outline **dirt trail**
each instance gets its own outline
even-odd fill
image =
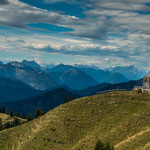
[[[115,148],[117,148],[121,145],[125,143],[130,142],[132,140],[133,140],[138,136],[142,136],[144,133],[149,132],[150,132],[150,128],[146,128],[148,129],[143,130],[132,136],[121,142],[116,145],[115,144]]]

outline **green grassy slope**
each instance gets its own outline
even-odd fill
[[[8,114],[0,113],[0,118],[2,122],[2,124],[4,124],[8,122],[13,122],[16,118],[20,123],[24,123],[28,121],[25,119],[23,119],[19,117],[14,116],[12,117],[9,115]]]
[[[110,93],[82,98],[60,106],[41,117],[32,121],[17,127],[11,129],[5,130],[0,132],[0,149],[3,150],[93,150],[96,143],[97,139],[101,139],[103,142],[107,141],[114,145],[116,150],[136,150],[134,149],[143,150],[150,149],[150,94],[138,94],[135,92],[114,92]]]

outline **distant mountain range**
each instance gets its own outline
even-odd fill
[[[126,77],[121,74],[116,72],[117,73],[109,72],[111,71],[99,70],[91,68],[80,68],[80,70],[86,73],[96,80],[98,83],[118,83],[125,82],[129,81]]]
[[[88,66],[88,65],[74,64],[76,65],[72,65],[75,67],[80,68],[90,68],[98,70],[102,70],[98,67],[93,65]]]
[[[98,92],[107,90],[118,89],[122,89],[131,90],[137,85],[142,85],[142,79],[137,81],[132,81],[121,83],[116,84],[106,83],[99,84],[95,86],[91,86],[87,88],[79,90],[73,90],[64,85],[65,86],[59,86],[52,88],[51,88],[45,92],[35,90],[28,86],[17,80],[12,80],[4,78],[3,77],[0,81],[0,98],[5,98],[5,99],[1,101],[0,106],[5,105],[7,109],[8,108],[12,108],[16,113],[23,113],[21,114],[33,112],[34,113],[37,108],[41,108],[42,107],[46,112],[62,104],[65,98],[67,98],[74,99],[74,98],[87,96],[94,95]],[[9,100],[7,99],[14,102],[6,102]],[[33,95],[38,95],[36,96]]]
[[[100,70],[84,67],[82,69],[81,65],[79,68],[77,67],[72,66],[68,65],[61,64],[59,65],[54,67],[50,69],[45,70],[45,74],[46,73],[58,83],[61,85],[66,85],[72,89],[81,89],[85,88],[89,86],[96,85],[99,83],[118,83],[125,82],[129,81],[126,77],[119,73],[117,73],[113,74],[112,72],[98,69]]]
[[[129,80],[138,80],[138,79],[143,77],[146,73],[144,71],[140,71],[135,67],[133,66],[121,67],[110,68],[106,70],[99,69],[95,67],[92,67],[77,65],[74,66],[61,64],[53,67],[49,68],[43,70],[39,64],[34,61],[30,61],[24,60],[21,62],[12,62],[5,64],[1,63],[0,66],[0,76],[9,78],[15,82],[16,79],[18,83],[20,80],[22,84],[28,85],[31,89],[31,87],[37,90],[43,90],[43,91],[52,89],[56,89],[56,88],[61,86],[63,87],[67,86],[69,90],[83,91],[78,95],[88,95],[93,93],[91,92],[97,90],[95,89],[100,90],[108,86],[112,84],[126,83],[124,82],[130,83]],[[1,100],[7,98],[7,96],[10,101],[9,97],[4,94],[0,95]],[[15,95],[12,98],[12,100],[16,100]],[[23,97],[18,96],[18,99],[23,98]],[[11,82],[10,80],[10,84],[12,84]],[[3,90],[0,91],[2,93]]]
[[[133,66],[118,66],[114,68],[112,68],[106,69],[112,72],[119,73],[123,75],[129,80],[138,80],[142,78],[146,75],[146,72],[142,70],[138,70],[135,66],[131,65]]]
[[[81,89],[85,88],[89,86],[96,85],[98,84],[98,82],[90,76],[82,71],[81,71],[78,69],[68,65],[64,65],[63,64],[59,65],[53,68],[46,71],[44,72],[47,74],[52,78],[58,83],[60,84],[58,85],[65,85],[72,89]]]
[[[21,63],[31,67],[38,71],[41,71],[41,66],[37,63],[35,61],[31,61],[23,60]]]
[[[0,67],[0,76],[7,77],[14,79],[17,79],[24,82],[34,88],[40,90],[44,90],[52,87],[57,86],[57,83],[48,76],[42,72],[36,70],[31,67],[19,62],[11,62],[7,64],[1,64]]]

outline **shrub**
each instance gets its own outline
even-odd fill
[[[94,149],[95,150],[114,150],[114,147],[109,144],[108,142],[105,144],[104,144],[99,140],[98,140]]]
[[[137,92],[138,93],[142,93],[142,89],[138,89]]]
[[[103,143],[102,142],[98,140],[94,149],[95,150],[104,150],[104,148],[105,148]]]

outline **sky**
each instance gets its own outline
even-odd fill
[[[122,66],[133,65],[147,70],[150,69],[150,0],[0,0],[0,58],[3,62],[27,60],[34,60],[41,64],[57,64],[61,63],[73,65],[73,64],[92,65],[98,66],[101,68],[105,68],[115,66]]]

